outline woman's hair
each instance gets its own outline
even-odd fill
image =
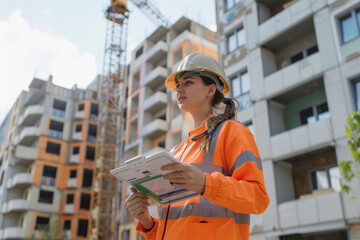
[[[214,107],[219,104],[222,103],[226,104],[226,107],[224,113],[212,117],[207,120],[206,125],[207,130],[199,134],[192,137],[191,140],[197,141],[198,140],[203,138],[203,140],[201,144],[200,145],[200,150],[205,149],[206,152],[210,151],[209,150],[212,134],[215,130],[219,124],[226,120],[231,119],[235,119],[238,103],[236,99],[232,98],[225,98],[223,94],[216,90],[214,98],[212,100],[212,107]],[[213,80],[209,78],[204,76],[200,76],[202,79],[205,85],[208,85],[215,84]],[[218,81],[222,84],[223,84],[222,81]]]

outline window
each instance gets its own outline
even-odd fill
[[[317,121],[320,120],[329,118],[330,114],[328,108],[327,102],[325,102],[323,103],[311,106],[300,111],[299,113],[300,117],[300,121],[301,125],[312,123]]]
[[[84,103],[82,103],[78,105],[78,111],[84,111]]]
[[[38,217],[40,216],[36,217],[35,230],[41,229],[40,228],[40,226],[48,225],[49,223],[49,218],[43,217]]]
[[[72,154],[75,155],[79,154],[79,148],[81,147],[77,146],[75,147],[73,147],[73,149]]]
[[[85,169],[84,172],[83,179],[83,183],[82,187],[85,188],[91,188],[92,184],[93,172],[92,170]]]
[[[70,178],[76,178],[77,174],[77,170],[71,170],[70,173]]]
[[[91,103],[90,116],[90,120],[95,121],[99,120],[98,119],[99,110],[99,106],[100,105]]]
[[[86,159],[88,160],[92,160],[92,162],[95,158],[95,148],[90,146],[86,146]]]
[[[314,45],[308,48],[306,48],[297,53],[296,53],[290,57],[289,61],[290,63],[291,64],[301,60],[317,52],[318,52],[318,48],[317,44]]]
[[[46,151],[48,153],[59,155],[60,153],[61,148],[61,144],[56,143],[52,142],[47,142]]]
[[[66,204],[73,204],[74,202],[74,194],[68,194],[66,200]]]
[[[40,192],[38,202],[41,203],[52,204],[53,202],[53,193],[52,191],[40,190]]]
[[[354,83],[355,99],[356,111],[359,111],[360,109],[360,80],[359,80]]]
[[[84,220],[80,219],[78,224],[78,228],[77,235],[80,236],[86,237],[87,236],[88,226],[88,220]]]
[[[80,206],[81,209],[85,209],[89,210],[90,208],[90,201],[91,195],[89,194],[81,193],[81,197]]]
[[[173,62],[174,64],[182,60],[182,47],[181,47],[175,52],[174,53],[173,58]]]
[[[66,220],[64,221],[64,225],[63,229],[66,230],[70,230],[71,226],[71,220]]]
[[[56,99],[54,99],[53,106],[53,108],[61,111],[65,111],[66,109],[66,103],[67,102]]]
[[[250,86],[250,82],[248,74],[248,72],[246,72],[239,74],[231,79],[231,97],[236,98],[239,103],[239,107],[238,111],[240,111],[244,109],[249,107],[251,104]]]
[[[82,130],[82,124],[77,124],[75,127],[75,132],[81,132]]]
[[[55,138],[62,139],[62,135],[64,123],[59,121],[51,120],[50,123],[48,135],[51,137]]]
[[[1,173],[0,182],[0,187],[2,184],[4,176],[4,172]]]
[[[239,29],[227,36],[227,48],[228,54],[236,49],[241,47],[245,45],[245,32],[243,28],[241,28]]]
[[[135,52],[135,59],[139,58],[138,57],[142,55],[143,51],[143,46]]]
[[[360,36],[360,9],[357,10],[353,10],[349,13],[341,18],[339,20],[341,31],[341,35],[342,43],[346,43]]]
[[[241,2],[241,0],[224,0],[225,10],[226,11],[230,9]]]
[[[323,189],[332,188],[336,191],[340,192],[341,191],[340,172],[338,166],[333,166],[331,167],[318,169],[313,171],[310,173],[312,188],[314,190],[318,190]]]
[[[97,126],[92,124],[89,124],[88,135],[88,141],[91,142],[96,142],[97,128]]]
[[[45,185],[51,186],[55,186],[56,185],[56,181],[57,169],[56,167],[46,166],[46,164],[43,168],[42,178],[41,183]]]

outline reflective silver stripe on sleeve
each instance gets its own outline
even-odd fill
[[[260,158],[256,157],[253,153],[254,152],[248,151],[246,151],[244,152],[238,156],[231,170],[231,174],[233,174],[236,169],[237,168],[243,165],[245,162],[254,161],[256,162],[257,166],[261,171],[262,169],[262,162]]]
[[[216,171],[221,173],[226,176],[228,176],[228,174],[224,168],[220,166],[216,165],[194,164],[190,164],[192,165],[206,173],[208,173],[210,174]]]
[[[171,207],[168,219],[178,219],[182,217],[196,216],[197,217],[214,217],[229,218],[233,219],[236,224],[250,224],[250,214],[242,214],[234,212],[228,209],[218,205],[214,204],[191,203],[184,206],[175,207]],[[166,211],[165,207],[165,211],[161,211],[159,215],[161,219],[165,219]]]

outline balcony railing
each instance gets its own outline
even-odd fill
[[[74,212],[74,204],[66,204],[64,209],[64,213],[69,214],[73,214]]]
[[[7,186],[6,184],[7,189],[9,189],[15,187],[19,188],[20,187],[25,187],[32,184],[33,180],[33,178],[32,174],[28,173],[19,173],[17,174],[16,174],[11,178],[7,181]]]
[[[63,137],[63,133],[59,131],[51,129],[49,129],[48,134],[48,136],[53,138],[62,139]]]
[[[42,177],[41,184],[51,186],[55,186],[56,184],[56,178],[49,177],[43,176]]]
[[[26,229],[18,227],[8,227],[3,229],[3,236],[0,235],[0,238],[3,239],[25,239],[27,238],[27,234]]]
[[[96,141],[96,136],[93,136],[89,135],[87,139],[88,143],[89,142],[95,143]]]
[[[79,163],[79,154],[75,154],[71,155],[70,159],[70,163]]]
[[[52,108],[51,114],[56,117],[63,118],[65,118],[66,114],[65,111],[64,111],[57,109]]]
[[[67,187],[70,188],[75,188],[76,186],[76,179],[77,181],[76,177],[74,178],[69,178],[68,181]]]
[[[344,213],[342,207],[341,198],[341,194],[338,192],[332,192],[328,193],[310,196],[304,199],[295,200],[279,204],[279,210],[280,224],[282,228],[290,228],[303,226],[316,224],[320,224],[328,222],[333,222],[337,220],[344,220]]]
[[[98,115],[92,114],[90,116],[90,120],[94,121],[98,121]]]

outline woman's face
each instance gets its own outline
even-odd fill
[[[209,94],[211,91],[212,85],[205,85],[202,80],[200,76],[191,75],[187,75],[176,80],[177,103],[180,109],[185,112],[194,112],[201,108],[203,108],[211,105],[210,103],[211,99]]]

